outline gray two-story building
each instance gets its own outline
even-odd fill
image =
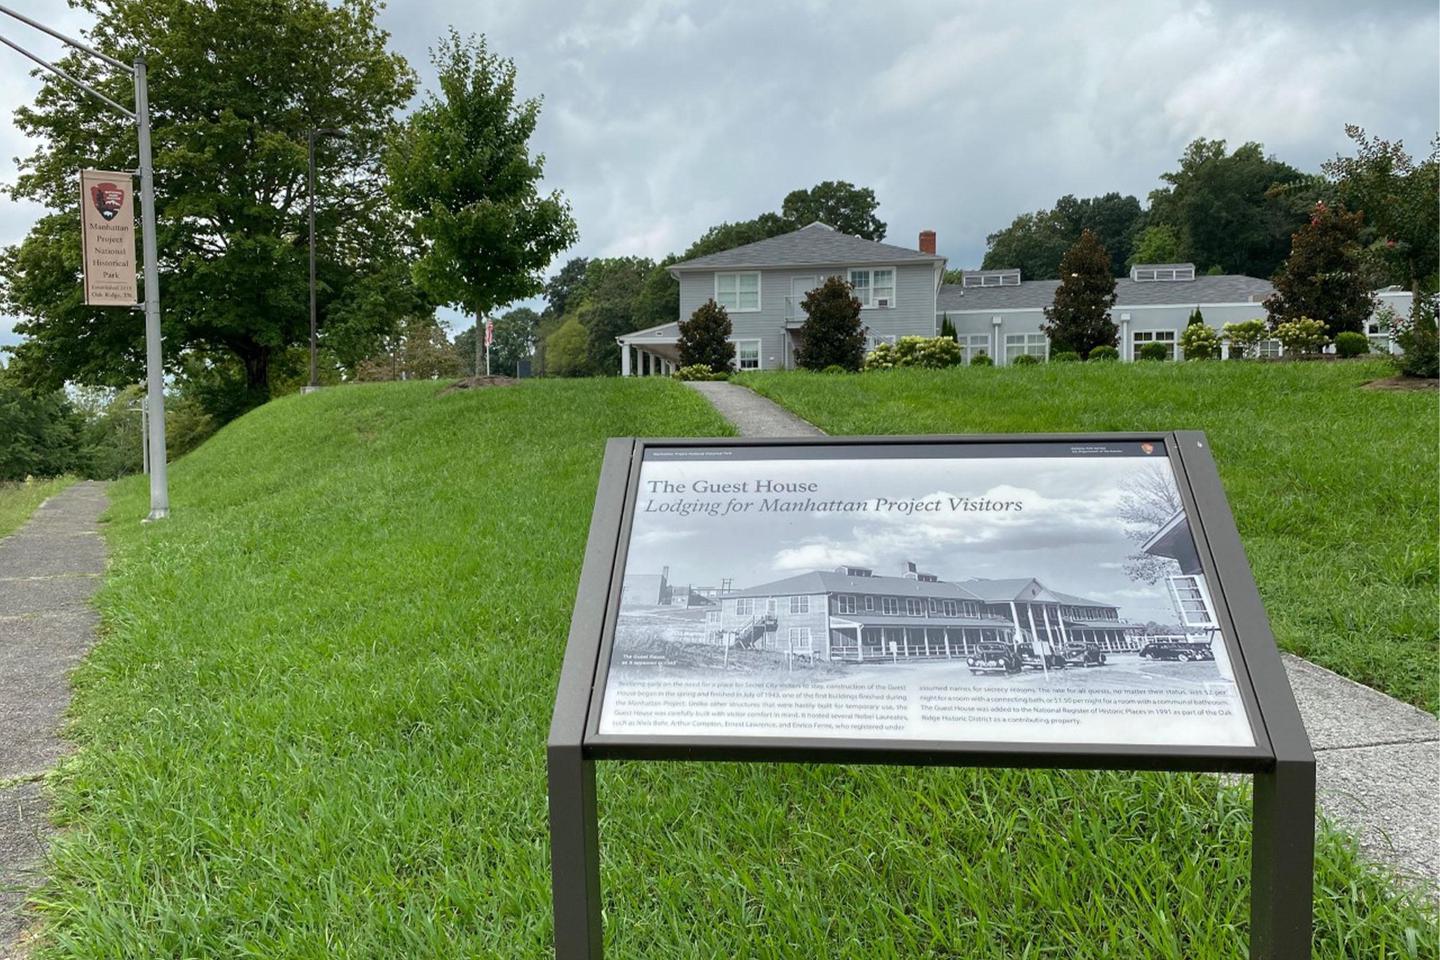
[[[806,294],[830,276],[846,278],[863,307],[861,317],[871,344],[909,335],[934,336],[938,294],[946,261],[935,253],[935,232],[922,231],[917,250],[847,235],[821,223],[813,223],[796,231],[673,265],[670,270],[680,283],[679,318],[674,322],[620,336],[623,375],[669,374],[679,367],[678,324],[711,298],[725,308],[731,320],[737,370],[791,369],[805,314],[801,305]]]

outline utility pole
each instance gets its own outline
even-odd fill
[[[135,108],[133,112],[70,74],[4,37],[0,41],[135,123],[137,128],[142,234],[147,382],[146,416],[151,506],[147,521],[164,520],[169,514],[163,387],[164,381],[161,333],[154,184],[146,64],[144,56],[135,58],[133,67],[0,4],[0,12],[103,62],[111,68],[131,74],[134,85]]]
[[[318,390],[318,365],[316,253],[315,190],[316,167],[315,152],[317,138],[321,136],[338,137],[344,136],[344,131],[333,128],[311,129],[307,131],[308,162],[307,181],[308,206],[309,268],[309,378],[308,391]]]

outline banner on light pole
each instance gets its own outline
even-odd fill
[[[138,302],[132,174],[123,172],[83,170],[81,174],[81,213],[83,258],[84,300],[87,305],[135,307]]]

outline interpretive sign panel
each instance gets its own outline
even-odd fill
[[[132,193],[133,180],[130,173],[84,169],[81,173],[81,209],[84,300],[87,305],[134,307],[138,301],[135,259],[134,211]]]
[[[641,462],[598,729],[601,735],[684,735],[1253,747],[1256,740],[1236,669],[1163,440],[1092,443],[1049,442],[777,447],[648,448]]]
[[[547,749],[557,960],[600,960],[603,950],[595,761],[676,759],[1234,771],[1253,775],[1250,957],[1298,960],[1310,956],[1315,761],[1203,433],[782,439],[611,440],[607,446]]]

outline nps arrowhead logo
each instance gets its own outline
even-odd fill
[[[123,188],[113,182],[104,182],[90,186],[91,199],[96,209],[104,220],[108,222],[114,219],[123,208],[125,200],[125,192]]]

